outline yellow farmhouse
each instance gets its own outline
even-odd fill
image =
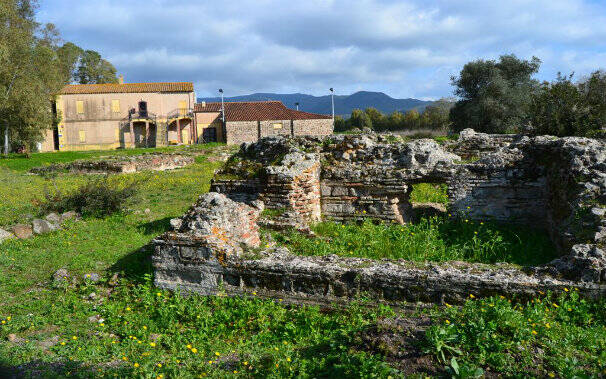
[[[57,95],[53,106],[59,121],[55,129],[49,131],[40,147],[41,151],[107,149],[137,147],[153,147],[171,144],[193,144],[197,138],[193,123],[193,111],[195,100],[194,90],[192,82],[154,83],[124,83],[121,76],[118,84],[99,84],[67,85]]]

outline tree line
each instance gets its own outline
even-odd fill
[[[116,69],[96,51],[84,49],[70,42],[63,42],[57,29],[53,24],[41,24],[35,21],[35,13],[38,4],[36,0],[0,0],[0,129],[3,139],[3,149],[5,154],[12,150],[33,148],[36,143],[42,140],[46,131],[52,128],[57,121],[51,106],[52,97],[65,85],[71,83],[110,83],[117,82]]]
[[[335,117],[335,131],[340,132],[355,129],[361,129],[369,128],[376,131],[421,130],[429,129],[447,131],[450,125],[449,114],[450,110],[454,104],[454,100],[445,98],[434,102],[430,105],[420,112],[416,109],[411,109],[404,113],[396,110],[387,116],[375,108],[370,107],[364,110],[354,109],[349,118]]]
[[[348,119],[337,117],[335,121],[335,131],[369,128],[380,131],[427,129],[456,132],[468,128],[487,133],[515,133],[546,134],[560,136],[597,136],[606,135],[606,71],[597,70],[587,76],[575,81],[574,74],[564,75],[559,73],[553,81],[538,81],[534,77],[541,65],[540,59],[534,57],[529,60],[520,59],[513,55],[503,55],[497,60],[477,60],[467,63],[458,75],[451,78],[456,99],[440,99],[419,113],[415,108],[404,113],[396,111],[386,116],[373,107],[365,110],[354,109]]]

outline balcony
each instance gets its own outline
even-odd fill
[[[193,118],[193,109],[191,108],[179,108],[172,111],[167,114],[167,119],[171,120],[172,119],[189,118]]]

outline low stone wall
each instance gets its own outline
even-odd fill
[[[150,170],[157,171],[171,170],[183,167],[194,163],[194,158],[190,156],[175,154],[152,153],[150,154],[143,154],[134,156],[112,157],[96,160],[80,160],[68,163],[60,164],[53,164],[48,166],[36,167],[29,171],[36,174],[44,174],[54,172],[66,171],[76,173],[131,173]]]
[[[524,298],[531,298],[548,291],[561,291],[565,288],[578,288],[582,295],[594,298],[606,296],[606,285],[557,279],[547,275],[531,275],[507,265],[493,266],[455,262],[440,264],[415,264],[405,261],[374,260],[358,258],[346,258],[334,256],[314,257],[297,256],[282,248],[265,250],[252,259],[236,255],[216,255],[204,247],[194,243],[185,235],[175,234],[155,241],[156,251],[153,257],[155,272],[155,285],[161,288],[212,295],[222,292],[230,294],[256,293],[261,296],[316,302],[337,302],[363,296],[390,303],[407,301],[460,303],[470,296],[484,297],[502,294]]]

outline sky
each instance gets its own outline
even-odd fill
[[[543,62],[537,79],[553,80],[558,72],[575,73],[575,77],[581,77],[599,68],[606,69],[606,0],[485,0],[404,1],[390,0],[180,0],[98,0],[92,1],[42,0],[37,18],[41,23],[51,22],[57,26],[64,40],[98,52],[112,63],[127,82],[192,81],[198,96],[216,96],[218,88],[223,88],[227,97],[258,92],[326,94],[331,86],[337,94],[346,95],[360,90],[379,91],[398,98],[436,99],[453,95],[450,76],[458,74],[465,63],[477,59],[497,59],[500,55],[513,53],[522,58],[539,57]]]

